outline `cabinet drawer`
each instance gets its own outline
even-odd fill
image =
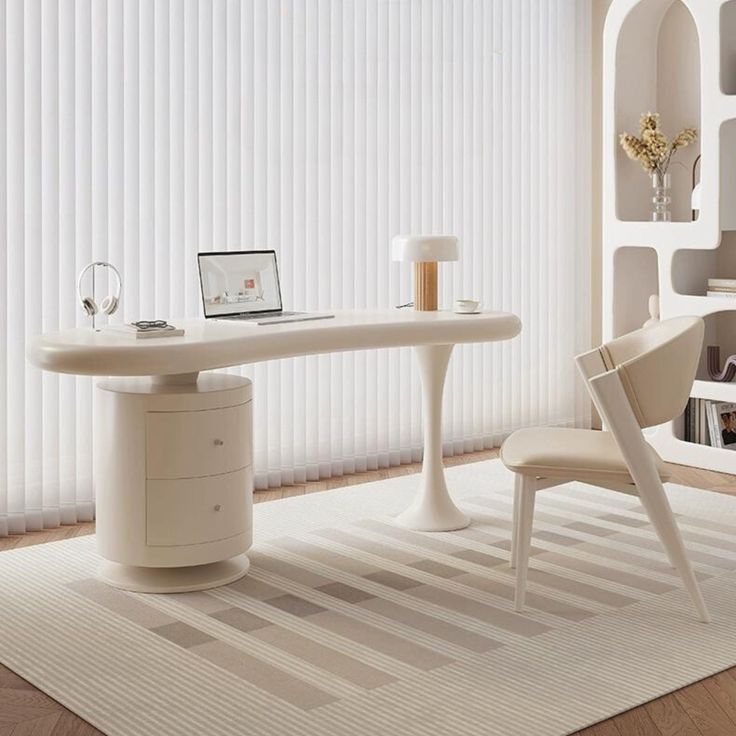
[[[251,467],[223,475],[179,480],[147,480],[147,545],[152,546],[178,546],[207,543],[229,538],[245,532],[251,527],[252,505],[252,478]]]
[[[146,453],[147,477],[153,479],[192,478],[226,473],[251,465],[251,402],[240,405],[219,409],[185,412],[149,412],[146,416]]]

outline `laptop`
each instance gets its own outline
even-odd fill
[[[260,325],[331,318],[335,315],[287,311],[283,309],[276,254],[274,250],[253,251],[198,252],[198,260],[201,291],[205,319],[248,320]]]

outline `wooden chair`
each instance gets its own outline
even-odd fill
[[[556,428],[522,429],[512,434],[501,447],[501,458],[505,465],[516,473],[511,566],[516,568],[515,610],[522,611],[524,603],[536,491],[575,480],[638,496],[673,566],[679,573],[701,620],[708,622],[710,618],[662,484],[668,477],[664,463],[643,437],[642,429],[670,421],[682,413],[688,400],[701,353],[704,330],[703,320],[696,317],[680,317],[632,332],[575,358],[577,365],[608,431]]]

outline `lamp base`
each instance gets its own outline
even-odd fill
[[[438,308],[438,266],[437,262],[416,262],[414,265],[414,307],[416,311],[436,311]]]

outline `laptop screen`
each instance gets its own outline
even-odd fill
[[[268,251],[257,251],[202,253],[198,255],[201,288],[205,318],[253,313],[270,312],[281,312],[282,305],[275,250]]]

